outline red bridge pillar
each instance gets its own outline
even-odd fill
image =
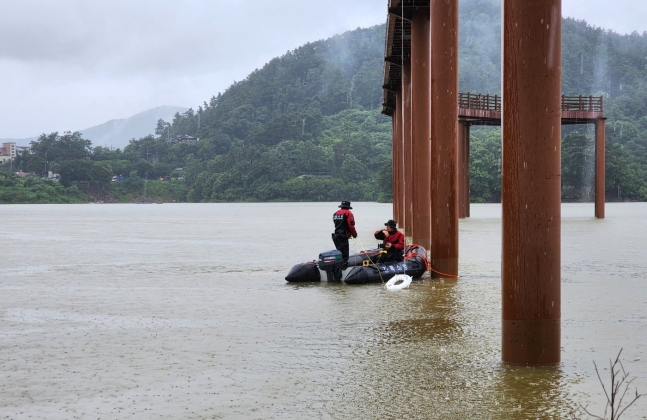
[[[430,109],[431,105],[430,88],[431,79],[430,68],[430,29],[429,8],[420,8],[413,11],[411,25],[411,80],[412,138],[412,206],[413,228],[408,230],[413,242],[429,249],[431,244],[430,235],[431,231],[430,184],[430,149],[431,145],[430,132]]]
[[[535,0],[531,1],[503,0],[503,85],[502,240],[502,360],[507,363],[525,365],[559,364],[560,359],[561,287],[560,253],[561,229],[560,187],[561,171],[561,0]]]
[[[400,184],[400,178],[398,175],[398,159],[399,161],[398,152],[398,143],[399,139],[398,132],[398,113],[400,110],[400,106],[398,103],[398,95],[396,95],[395,108],[391,117],[392,138],[391,153],[391,189],[393,193],[393,217],[398,218],[398,208],[400,201],[398,198],[398,187]]]
[[[403,206],[403,192],[402,187],[403,183],[402,164],[403,159],[402,150],[402,143],[403,139],[402,132],[402,96],[401,91],[396,93],[396,108],[393,115],[393,124],[394,128],[393,143],[393,162],[392,166],[393,192],[393,213],[394,217],[398,222],[403,221],[403,214],[402,210]]]
[[[601,118],[596,120],[595,131],[595,136],[596,140],[595,147],[595,218],[605,218],[605,119]]]
[[[458,0],[432,0],[430,4],[431,30],[431,101],[431,234],[430,263],[434,270],[454,276],[458,274],[458,152],[457,148],[458,114]]]
[[[459,122],[458,127],[458,154],[459,168],[458,172],[459,176],[458,186],[459,196],[459,218],[465,218],[470,217],[470,180],[469,151],[470,125],[467,123],[463,123]]]
[[[412,162],[413,158],[412,151],[412,120],[411,97],[412,93],[411,88],[411,66],[409,61],[404,61],[402,68],[402,108],[403,114],[402,118],[403,134],[403,188],[404,192],[403,197],[403,220],[398,220],[405,228],[405,235],[411,237],[414,229],[413,210],[413,192],[412,183],[413,179]]]
[[[397,131],[397,122],[396,111],[392,115],[392,176],[392,192],[393,196],[392,201],[392,213],[395,215],[397,212],[396,186],[397,184],[396,174],[397,150],[396,151],[397,143],[396,135]]]

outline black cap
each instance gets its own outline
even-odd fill
[[[350,201],[342,201],[340,205],[338,206],[339,208],[352,209]]]
[[[383,225],[388,226],[394,229],[397,229],[397,223],[396,221],[391,219],[392,220],[389,220]]]

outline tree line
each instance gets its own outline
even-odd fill
[[[13,167],[42,174],[55,169],[66,188],[82,180],[101,189],[123,193],[126,184],[135,192],[145,180],[178,180],[184,187],[172,189],[173,200],[195,202],[300,200],[307,201],[365,200],[391,201],[391,119],[381,114],[383,57],[385,26],[380,25],[356,30],[304,45],[276,58],[199,106],[174,116],[172,121],[158,121],[153,135],[131,140],[123,150],[95,147],[78,133],[44,134],[32,144],[31,152],[17,159]],[[613,200],[647,200],[647,34],[621,35],[571,19],[563,20],[563,94],[603,96],[607,119],[606,170],[607,199]],[[486,0],[465,0],[460,6],[459,91],[500,95],[500,4]],[[592,126],[564,127],[562,146],[562,192],[564,200],[592,200],[594,130]],[[501,131],[497,128],[471,128],[471,196],[474,202],[495,202],[500,200]],[[194,143],[172,142],[178,135],[200,138]],[[110,182],[113,175],[123,175],[127,184]]]

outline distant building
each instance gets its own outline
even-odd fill
[[[194,143],[199,141],[199,138],[194,137],[189,135],[176,135],[175,137],[171,139],[171,143],[175,144],[180,143]]]
[[[171,181],[184,181],[185,179],[183,172],[183,168],[179,167],[178,168],[177,167],[172,175],[176,175],[171,177]]]
[[[46,180],[59,182],[60,180],[60,174],[54,173],[52,171],[48,171],[48,173],[47,177],[44,177],[41,179]]]
[[[9,158],[7,159],[11,159],[16,157],[17,153],[16,143],[12,142],[5,142],[0,150],[0,156],[4,156]]]
[[[0,164],[3,164],[11,160],[16,158],[16,156],[28,151],[30,150],[30,146],[16,146],[16,143],[12,142],[4,142],[0,148]]]

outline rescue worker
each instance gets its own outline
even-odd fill
[[[352,209],[350,201],[342,201],[338,207],[341,208],[333,214],[334,230],[332,237],[333,242],[337,250],[341,251],[343,260],[342,269],[347,268],[349,255],[349,244],[348,240],[351,236],[356,239],[357,233],[355,227],[355,221],[353,213],[350,210]]]
[[[388,220],[385,224],[385,229],[376,231],[374,235],[377,240],[384,240],[380,247],[383,248],[386,254],[380,254],[379,262],[390,262],[392,261],[399,262],[403,261],[403,253],[405,245],[405,238],[403,233],[397,230],[397,223],[393,220]]]

